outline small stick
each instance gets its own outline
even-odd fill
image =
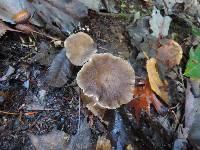
[[[80,128],[81,113],[81,104],[80,91],[79,94],[79,114],[78,127],[78,132]]]
[[[119,17],[123,15],[126,17],[130,17],[129,18],[133,16],[133,14],[128,14],[114,13],[108,13],[102,12],[98,12],[99,15],[107,16],[112,17]]]
[[[33,29],[35,28],[31,25],[29,24],[18,24],[14,27],[17,29],[21,31],[29,34],[32,33],[36,33],[40,35],[45,36],[55,41],[60,40],[60,39],[47,35],[44,33],[42,33],[35,30],[37,29]]]
[[[10,112],[0,111],[0,113],[8,115],[18,115],[20,113]]]

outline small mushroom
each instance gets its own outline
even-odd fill
[[[87,34],[82,32],[78,32],[78,33],[70,35],[64,42],[64,46],[66,50],[66,55],[69,59],[73,65],[77,66],[81,66],[86,62],[88,61],[91,56],[97,52],[96,45],[92,38]]]
[[[135,80],[135,74],[133,69],[129,63],[121,58],[112,55],[112,54],[105,53],[103,54],[94,54],[90,60],[86,63],[84,65],[77,75],[77,82],[80,88],[83,90],[84,94],[95,99],[96,103],[103,107],[110,109],[114,109],[119,107],[123,104],[125,104],[131,101],[132,99],[132,91],[134,86]]]

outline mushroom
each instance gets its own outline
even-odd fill
[[[102,53],[104,54],[94,54],[90,60],[86,63],[84,65],[77,75],[77,82],[80,88],[83,90],[84,94],[88,96],[93,98],[97,104],[105,108],[112,109],[119,108],[122,104],[126,104],[132,100],[132,91],[134,86],[135,80],[135,74],[133,69],[129,63],[121,58],[111,55],[113,54],[106,53]]]
[[[64,42],[64,46],[66,50],[66,55],[69,59],[73,65],[77,66],[81,66],[86,62],[88,61],[91,56],[97,52],[96,45],[92,38],[87,34],[82,32],[78,32],[78,33],[70,35]]]
[[[105,121],[103,121],[104,115],[106,111],[106,108],[99,106],[95,101],[93,97],[89,97],[83,93],[83,92],[81,89],[80,96],[82,101],[86,106],[90,112],[92,112],[94,116],[96,116],[102,121],[105,123]]]

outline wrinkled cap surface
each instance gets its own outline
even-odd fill
[[[135,74],[133,69],[129,63],[121,58],[106,53],[104,54],[95,54],[82,68],[77,75],[77,82],[79,86],[87,96],[94,97],[96,101],[96,103],[103,107],[111,109],[119,108],[122,104],[126,104],[132,100],[132,91],[134,86],[135,80]]]
[[[65,49],[66,47],[66,56],[68,57],[72,64],[76,65],[77,66],[81,66],[86,62],[88,61],[91,56],[97,52],[96,45],[92,38],[87,34],[82,32],[78,32],[78,33],[70,35],[65,41],[64,44]]]

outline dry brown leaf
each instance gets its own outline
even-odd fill
[[[92,135],[91,130],[87,122],[87,119],[83,119],[85,120],[81,121],[80,126],[76,134],[71,137],[70,142],[67,147],[66,150],[90,150],[92,146],[91,139],[92,141]]]
[[[186,130],[188,128],[189,130],[188,139],[190,143],[194,146],[194,149],[198,149],[199,146],[200,148],[200,123],[199,125],[200,119],[200,99],[199,94],[200,88],[200,81],[198,80],[188,80],[187,83],[186,95],[185,110],[185,126]],[[197,93],[198,95],[196,95]]]
[[[48,71],[46,79],[47,84],[53,87],[60,87],[64,86],[67,82],[68,80],[72,75],[71,63],[70,62],[67,58],[65,54],[66,52],[64,48],[61,52],[56,55],[49,68]]]
[[[8,27],[4,22],[0,20],[0,37],[5,34],[8,29],[12,29]]]
[[[169,99],[168,95],[167,86],[168,86],[166,80],[165,82],[160,79],[158,71],[156,67],[156,59],[154,58],[150,58],[152,59],[147,60],[147,62],[146,66],[148,74],[149,82],[151,86],[151,88],[157,95],[161,97],[166,104],[169,104]]]
[[[65,132],[63,131],[55,130],[51,132],[50,132],[47,134],[41,135],[37,135],[29,134],[29,137],[36,150],[49,149],[56,149],[54,150],[62,149],[66,149],[67,141],[68,143],[67,139],[69,139],[69,135],[65,134]]]
[[[17,32],[21,32],[21,31],[13,29],[8,26],[1,20],[0,21],[0,37],[6,33],[6,31],[12,31]]]
[[[181,47],[178,43],[173,40],[169,40],[166,44],[157,49],[157,51],[156,58],[162,62],[164,64],[170,69],[177,65],[179,65],[182,58],[182,54],[183,52]]]

